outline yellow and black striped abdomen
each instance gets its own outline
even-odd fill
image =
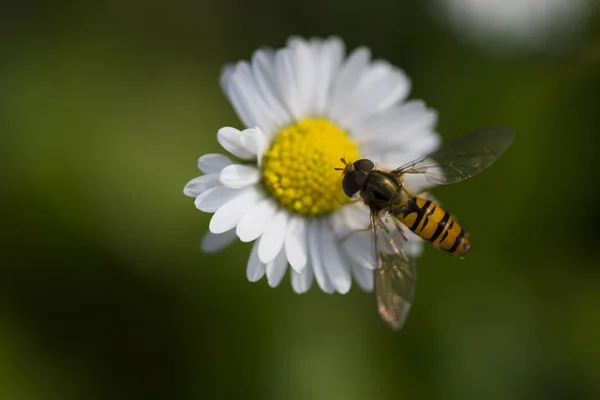
[[[430,241],[434,246],[439,247],[455,255],[463,255],[467,253],[470,247],[470,242],[467,234],[457,221],[444,209],[430,200],[420,197],[411,197],[409,201],[402,211],[396,214],[395,217],[417,235],[426,240]]]

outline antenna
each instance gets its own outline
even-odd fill
[[[341,168],[335,167],[334,170],[341,171],[345,170],[347,165],[348,165],[348,164],[343,156],[341,159],[340,157],[340,161],[346,166],[343,168]]]

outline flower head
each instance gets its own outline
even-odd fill
[[[200,156],[197,167],[205,174],[190,181],[184,189],[184,194],[195,198],[196,208],[213,214],[201,247],[208,252],[220,250],[238,237],[241,241],[254,243],[247,265],[247,278],[255,282],[265,276],[272,287],[280,283],[290,264],[292,286],[298,294],[307,291],[315,278],[322,291],[345,293],[351,288],[352,275],[363,289],[371,290],[373,284],[371,246],[368,232],[352,234],[344,242],[339,239],[369,225],[368,211],[362,203],[351,203],[342,190],[342,173],[333,169],[340,166],[340,159],[353,160],[363,157],[375,160],[380,168],[395,167],[434,150],[439,145],[439,136],[433,131],[437,115],[420,101],[405,101],[410,89],[410,82],[404,72],[382,60],[372,60],[368,49],[361,46],[345,57],[344,43],[338,38],[304,40],[293,37],[282,50],[256,50],[251,62],[243,61],[224,67],[220,84],[247,129],[221,128],[216,136],[221,146],[239,160],[235,161],[221,153]],[[409,250],[415,256],[420,250],[420,240],[408,230]]]

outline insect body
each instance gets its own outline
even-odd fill
[[[468,135],[453,142],[432,153],[411,162],[397,169],[390,171],[376,169],[372,160],[364,159],[349,163],[342,159],[345,164],[342,186],[346,195],[353,198],[360,197],[370,210],[371,227],[374,256],[374,284],[379,314],[393,329],[399,329],[403,324],[411,305],[416,282],[416,271],[414,262],[404,250],[405,236],[402,230],[403,225],[433,245],[456,255],[465,255],[470,249],[469,236],[452,215],[420,192],[414,192],[404,183],[407,176],[419,176],[425,178],[426,183],[421,189],[458,182],[467,179],[488,167],[504,152],[514,138],[514,132],[506,128],[491,128]],[[383,221],[388,215],[392,216],[393,227]]]
[[[415,196],[410,198],[405,207],[398,212],[391,211],[399,221],[413,232],[422,238],[431,242],[433,245],[456,255],[465,255],[470,248],[470,241],[467,233],[450,213],[434,202],[423,197]]]
[[[467,234],[457,221],[448,212],[433,201],[417,195],[411,195],[404,187],[398,178],[392,173],[371,169],[367,173],[361,194],[366,204],[370,206],[372,212],[378,213],[384,210],[388,211],[397,218],[399,222],[423,239],[430,241],[433,245],[457,255],[463,255],[467,253],[470,247],[470,242]],[[365,168],[371,168],[372,163],[365,163],[370,160],[360,160],[355,163],[365,173]],[[354,178],[350,173],[349,180]]]

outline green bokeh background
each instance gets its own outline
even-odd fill
[[[589,24],[575,43],[550,53],[509,46],[497,54],[452,31],[440,11],[425,1],[320,2],[309,0],[293,4],[268,0],[256,2],[125,1],[89,2],[79,0],[50,2],[6,2],[0,17],[1,194],[4,260],[0,272],[0,399],[151,399],[241,398],[248,399],[434,399],[547,399],[600,398],[600,220],[597,158],[600,144],[600,16],[590,11]],[[315,285],[307,295],[294,294],[287,279],[276,289],[246,280],[245,267],[250,245],[238,243],[216,255],[202,255],[198,245],[211,217],[198,211],[181,192],[186,182],[197,175],[196,160],[202,153],[222,151],[215,140],[218,127],[241,125],[217,83],[222,64],[249,57],[262,44],[280,48],[290,34],[309,36],[341,35],[350,50],[360,44],[404,69],[413,81],[412,98],[421,98],[440,113],[439,130],[445,142],[486,125],[507,125],[518,133],[512,148],[491,169],[471,181],[439,189],[435,193],[472,233],[473,252],[463,261],[428,247],[419,262],[419,282],[415,304],[404,330],[395,334],[379,321],[372,296],[355,286],[348,295],[325,295]]]

